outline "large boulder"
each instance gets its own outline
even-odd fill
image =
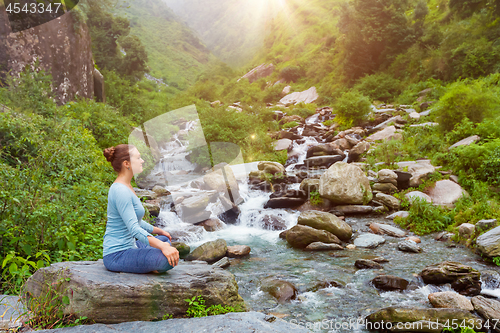
[[[333,243],[340,244],[341,242],[335,235],[327,231],[323,230],[319,230],[308,226],[300,225],[296,225],[287,231],[285,235],[287,241],[292,247],[302,249],[306,247],[310,244],[314,242]]]
[[[410,186],[413,187],[418,187],[428,176],[434,172],[435,172],[435,168],[431,163],[426,161],[427,162],[419,162],[408,166],[408,172],[411,173]]]
[[[366,141],[362,141],[358,143],[349,151],[348,162],[348,163],[355,162],[359,161],[361,155],[366,152],[370,149],[370,143]]]
[[[429,203],[432,203],[432,199],[426,194],[422,192],[418,191],[412,191],[406,194],[405,195],[406,199],[408,200],[410,204],[412,204],[417,200],[423,200]]]
[[[306,104],[311,103],[318,99],[319,96],[317,92],[315,87],[312,87],[307,90],[300,92],[295,92],[285,96],[278,102],[284,105],[289,105],[301,103],[305,103]]]
[[[260,224],[263,229],[272,230],[284,230],[287,228],[286,223],[286,221],[282,218],[278,216],[270,215],[266,215],[262,217],[262,220]]]
[[[218,304],[227,305],[235,307],[244,307],[244,301],[238,293],[238,288],[234,275],[222,269],[199,263],[195,264],[180,262],[176,267],[164,274],[141,274],[119,273],[108,271],[100,260],[96,262],[63,262],[50,265],[35,272],[28,280],[25,286],[25,290],[28,295],[36,297],[44,296],[50,286],[60,288],[62,296],[68,296],[69,304],[63,307],[64,314],[74,314],[78,317],[84,316],[98,323],[117,323],[144,320],[157,320],[168,314],[176,316],[181,316],[185,314],[189,306],[185,299],[200,295],[205,299],[207,306]]]
[[[304,191],[308,194],[311,192],[318,192],[319,188],[319,179],[307,178],[302,181],[299,188],[300,188],[300,190]]]
[[[374,233],[379,234],[383,234],[388,235],[394,237],[405,237],[407,233],[407,232],[400,229],[396,227],[385,224],[373,223],[371,223],[369,227]]]
[[[354,165],[341,162],[337,162],[330,167],[320,178],[319,191],[321,196],[328,199],[337,204],[366,204],[371,201],[373,196],[368,178],[360,168]]]
[[[398,140],[402,138],[402,136],[400,132],[394,127],[396,126],[389,126],[384,129],[380,131],[373,134],[366,138],[366,141],[373,141],[371,142],[380,141],[385,141],[394,139]]]
[[[476,296],[471,299],[472,304],[474,308],[481,316],[487,320],[489,320],[493,323],[497,323],[497,320],[500,319],[500,302],[492,299],[486,298],[482,296]],[[495,324],[489,326],[496,332],[500,332],[500,325],[493,325]]]
[[[62,329],[37,331],[40,333],[52,333],[56,332],[73,333],[128,333],[132,332],[137,333],[166,332],[198,333],[202,327],[204,332],[233,332],[244,333],[263,332],[286,333],[292,332],[297,333],[306,333],[310,331],[303,327],[288,322],[274,316],[259,312],[236,312],[223,315],[211,316],[196,318],[177,318],[152,322],[142,321],[109,325],[109,324],[80,325],[75,327],[69,327]]]
[[[327,167],[328,167],[337,162],[343,161],[344,157],[340,155],[326,155],[324,156],[316,156],[308,158],[304,160],[304,164],[309,168],[322,166]]]
[[[457,142],[448,148],[450,150],[456,147],[461,146],[467,146],[472,144],[475,143],[480,140],[480,137],[478,135],[474,135],[469,137],[468,137]]]
[[[449,291],[439,292],[429,294],[428,298],[431,304],[436,308],[451,308],[460,309],[473,312],[474,308],[470,300],[466,298],[466,297],[455,292]]]
[[[235,177],[232,168],[228,165],[226,165],[214,171],[207,173],[203,178],[204,183],[212,190],[217,191],[221,193],[226,193],[227,191],[231,191],[233,197],[239,197],[239,187]]]
[[[397,290],[401,291],[406,289],[409,283],[410,282],[402,278],[390,275],[380,275],[371,280],[371,283],[378,289],[379,289],[387,291],[393,291]]]
[[[400,201],[396,198],[393,196],[383,193],[378,192],[375,196],[376,200],[382,203],[390,209],[393,210],[399,210],[400,206]]]
[[[326,212],[318,211],[306,211],[302,212],[298,218],[298,225],[303,225],[311,227],[320,230],[324,230],[329,232],[333,234],[343,241],[349,241],[352,235],[352,231],[351,226],[336,216],[332,214]]]
[[[393,170],[387,169],[383,169],[379,171],[377,175],[380,183],[391,183],[396,186],[397,186],[397,180],[398,176]]]
[[[268,64],[264,63],[254,68],[243,76],[236,82],[238,82],[241,80],[246,78],[251,83],[261,78],[266,77],[270,75],[274,72],[275,67],[272,63]]]
[[[476,240],[476,244],[479,251],[484,255],[488,257],[493,257],[500,256],[500,226],[499,226],[479,236]]]
[[[283,176],[286,172],[285,169],[283,165],[277,162],[263,161],[262,161],[258,163],[258,169],[266,173],[274,175],[277,174],[283,174]]]
[[[441,180],[436,182],[434,187],[429,191],[429,196],[432,200],[435,205],[447,206],[451,206],[463,196],[466,195],[466,191],[462,189],[462,187],[456,183],[450,180]]]
[[[369,233],[360,234],[360,235],[354,239],[354,245],[357,247],[372,248],[372,249],[377,247],[382,244],[386,241],[382,236]]]
[[[287,150],[291,148],[293,141],[285,138],[286,139],[281,139],[275,142],[273,142],[273,146],[275,151]]]
[[[187,256],[185,260],[190,261],[197,260],[210,262],[214,262],[220,259],[226,255],[227,251],[227,244],[225,240],[221,239],[217,239],[217,240],[204,243],[198,247],[188,256]]]
[[[436,264],[425,267],[420,274],[425,284],[434,284],[438,285],[440,284],[451,283],[451,287],[456,291],[463,295],[470,296],[474,296],[479,294],[481,290],[480,272],[471,267],[457,262],[446,261],[441,263]]]
[[[394,184],[390,183],[377,183],[373,184],[372,188],[374,191],[378,191],[383,193],[390,194],[397,192],[398,192],[398,189]]]
[[[284,303],[289,301],[295,299],[298,293],[297,288],[290,282],[273,278],[266,278],[261,281],[261,289],[266,292],[267,292],[278,300],[279,303]]]
[[[244,245],[236,245],[234,246],[228,246],[227,249],[227,256],[231,258],[237,258],[244,257],[250,254],[251,250],[250,246]]]

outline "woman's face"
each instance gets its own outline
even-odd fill
[[[139,151],[135,148],[130,151],[130,161],[133,174],[138,174],[142,172],[143,170],[142,163],[143,165],[144,161],[140,156],[140,155]]]

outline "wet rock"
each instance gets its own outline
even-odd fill
[[[380,275],[371,280],[371,283],[378,289],[384,290],[387,291],[394,291],[398,290],[401,291],[406,290],[407,287],[409,283],[410,282],[402,278],[391,275]]]
[[[471,299],[472,304],[474,308],[481,316],[487,320],[494,322],[500,318],[500,302],[495,300],[486,298],[482,296],[476,296]],[[490,325],[492,329],[496,332],[500,332],[500,328],[499,325]]]
[[[479,294],[481,289],[480,274],[478,271],[469,266],[456,262],[445,261],[441,263],[436,264],[425,267],[420,274],[425,284],[434,284],[438,285],[440,284],[451,283],[453,289],[461,294],[473,296]]]
[[[388,195],[384,193],[377,193],[375,196],[376,199],[392,210],[398,210],[400,207],[400,201],[396,198],[390,195]]]
[[[218,239],[218,240],[207,242],[201,245],[193,251],[190,255],[184,259],[188,261],[199,260],[209,262],[213,262],[217,261],[226,255],[227,249],[227,245],[226,241],[222,239]]]
[[[144,320],[156,320],[166,314],[181,316],[185,314],[189,306],[185,299],[200,295],[206,300],[206,305],[223,304],[235,307],[245,307],[243,299],[238,294],[238,288],[235,278],[231,273],[209,265],[181,262],[173,269],[164,274],[141,274],[119,273],[108,271],[100,260],[96,262],[85,261],[81,262],[62,262],[40,269],[31,276],[26,284],[26,292],[36,297],[41,296],[46,290],[48,284],[61,282],[62,278],[69,278],[69,282],[64,279],[61,286],[62,296],[69,296],[69,305],[63,307],[64,313],[87,317],[91,320],[102,323],[117,323]]]
[[[468,311],[458,309],[440,308],[424,308],[402,307],[388,307],[375,312],[366,317],[366,320],[370,323],[386,323],[391,322],[395,327],[397,323],[415,323],[414,327],[419,327],[415,324],[424,318],[432,324],[431,327],[434,327],[436,322],[443,325],[447,323],[449,326],[452,320],[459,323],[463,321],[468,322],[471,320],[476,324],[482,325],[482,319]],[[406,328],[403,332],[419,332],[417,331],[411,331]],[[423,332],[433,332],[435,331],[424,330]],[[442,328],[437,331],[440,332]]]
[[[397,140],[402,139],[402,135],[397,131],[395,126],[389,126],[384,129],[380,131],[373,134],[366,138],[366,141],[372,141],[370,142],[380,141],[384,141],[396,139]]]
[[[349,151],[348,162],[349,163],[355,162],[359,161],[361,155],[366,152],[370,149],[370,143],[365,141],[362,141],[358,143]]]
[[[461,186],[449,180],[441,180],[436,182],[434,187],[429,191],[429,195],[431,198],[434,204],[444,206],[449,206],[454,204],[459,199],[467,193],[463,190]]]
[[[397,212],[396,212],[387,216],[386,218],[388,219],[392,219],[392,220],[396,217],[406,218],[411,214],[407,211],[399,211]]]
[[[373,212],[373,207],[371,206],[357,205],[344,205],[340,206],[335,206],[334,211],[339,212],[344,215],[368,214],[369,214]]]
[[[421,243],[421,241],[418,237],[414,236],[410,236],[404,239],[406,240],[410,240],[418,244],[419,243]]]
[[[317,179],[307,178],[302,181],[300,185],[300,190],[302,190],[306,192],[308,194],[311,192],[318,192],[319,188],[319,179]]]
[[[347,139],[343,138],[339,138],[341,139],[338,139],[333,142],[332,143],[333,146],[343,151],[350,149],[351,149],[352,146]]]
[[[159,213],[160,213],[160,209],[159,205],[150,203],[143,203],[143,205],[148,211],[152,216],[158,217]]]
[[[464,223],[459,226],[459,233],[460,237],[467,239],[471,238],[474,234],[475,230],[475,225],[468,223]]]
[[[410,186],[413,187],[417,187],[421,184],[422,184],[425,179],[431,174],[435,172],[435,167],[430,164],[431,163],[425,162],[420,162],[409,166],[408,169],[412,176],[410,180]]]
[[[380,183],[390,183],[394,185],[397,185],[397,180],[398,176],[393,170],[387,169],[383,169],[379,171],[377,175],[378,178]]]
[[[366,259],[357,259],[355,263],[355,267],[359,269],[383,269],[383,267],[378,263],[374,261]]]
[[[262,220],[262,226],[264,229],[271,230],[284,230],[287,228],[285,220],[278,216],[269,215],[265,215]]]
[[[228,199],[225,195],[219,195],[219,199],[225,211],[217,216],[220,220],[227,224],[232,224],[236,223],[241,212],[238,206],[229,200]]]
[[[417,244],[417,243],[412,240],[405,240],[403,241],[398,243],[398,250],[405,252],[409,252],[416,253],[422,252],[422,250]]]
[[[319,242],[313,242],[308,245],[304,250],[309,251],[330,251],[343,250],[343,248],[341,245],[333,243],[328,243],[330,244]]]
[[[197,225],[204,227],[204,229],[208,232],[212,232],[220,230],[224,228],[224,223],[220,220],[217,218],[210,218],[212,219],[208,219],[200,223],[196,224]]]
[[[240,80],[247,79],[251,83],[261,78],[266,77],[270,75],[274,72],[275,67],[272,63],[268,64],[264,63],[254,68],[243,76],[236,82],[239,82]]]
[[[283,174],[283,176],[286,172],[284,167],[280,163],[276,162],[263,161],[258,163],[258,169],[266,173],[275,175],[276,174]]]
[[[296,287],[291,283],[287,281],[271,278],[262,279],[262,283],[261,287],[262,291],[267,292],[278,300],[279,303],[284,303],[294,299],[296,299],[298,293]]]
[[[249,246],[243,245],[236,245],[234,246],[227,246],[227,251],[226,255],[231,258],[238,258],[246,256],[250,254],[251,249]]]
[[[159,196],[170,195],[170,192],[163,187],[164,186],[155,185],[152,190],[154,192]]]
[[[485,271],[481,271],[481,278],[483,290],[482,290],[484,293],[484,289],[499,289],[500,287],[500,272],[493,270],[483,270]]]
[[[480,137],[477,135],[473,135],[457,142],[448,148],[448,150],[450,150],[456,147],[461,146],[468,146],[480,140]]]
[[[307,291],[310,291],[315,292],[319,290],[320,289],[335,287],[336,288],[343,288],[344,286],[343,284],[337,281],[331,280],[327,281],[321,281],[317,283],[312,287],[307,289]]]
[[[500,226],[499,226],[479,236],[476,240],[476,244],[479,251],[485,256],[490,257],[500,256]]]
[[[350,240],[352,234],[352,230],[350,225],[340,219],[336,216],[332,214],[326,212],[316,211],[306,211],[302,212],[298,218],[298,225],[303,225],[311,227],[320,230],[324,230],[329,232],[333,234],[341,240],[346,241]]]
[[[297,225],[286,231],[286,240],[292,247],[297,248],[303,249],[308,245],[314,242],[333,243],[339,244],[342,242],[335,235],[327,231],[323,230],[319,230],[308,226],[301,225]]]
[[[171,245],[176,248],[179,252],[179,254],[180,258],[185,258],[190,252],[190,247],[186,244],[182,242],[172,242]]]
[[[206,209],[210,200],[209,196],[204,193],[198,195],[186,198],[180,202],[178,201],[176,202],[175,207],[177,211],[180,218],[185,222],[194,224],[205,220],[210,217],[210,213]]]
[[[286,197],[278,197],[276,198],[272,198],[265,204],[264,208],[294,208],[303,204],[306,200],[306,198]]]
[[[407,233],[407,232],[400,229],[386,224],[372,223],[371,223],[369,227],[374,233],[379,234],[383,234],[394,237],[405,237]]]
[[[357,247],[353,244],[348,244],[345,248],[349,250],[353,250]]]
[[[490,219],[486,220],[482,220],[478,221],[475,225],[475,228],[479,231],[485,231],[490,229],[496,226],[497,224],[497,220],[495,219]]]
[[[158,196],[155,192],[148,190],[136,188],[134,188],[134,190],[139,199],[146,200],[153,200],[157,198]]]
[[[320,186],[319,191],[321,196],[326,198],[337,204],[365,204],[371,201],[373,196],[368,179],[360,168],[343,162],[337,162],[328,169],[320,178]]]
[[[204,182],[209,189],[217,191],[221,193],[225,193],[230,192],[234,199],[239,198],[239,187],[231,167],[228,165],[224,165],[224,166],[206,174],[203,178]]]
[[[289,139],[281,139],[273,143],[274,149],[275,151],[288,150],[291,148],[293,142]]]
[[[214,266],[222,268],[226,268],[230,266],[231,265],[230,261],[228,257],[223,257],[223,258],[212,264],[212,266]]]
[[[307,150],[306,157],[307,158],[318,156],[333,155],[341,155],[344,159],[345,155],[341,150],[334,148],[332,144],[320,144],[312,147]]]
[[[343,160],[345,158],[340,155],[326,155],[324,156],[318,156],[307,158],[304,162],[304,163],[308,168],[321,166],[328,167],[337,162],[339,162]]]
[[[353,243],[357,247],[372,248],[372,249],[377,247],[382,244],[386,241],[382,236],[368,233],[364,233],[366,234],[361,234],[357,237],[355,239]]]
[[[279,234],[279,238],[282,239],[286,240],[286,235],[288,231],[289,230],[285,230],[283,231]]]
[[[474,308],[470,300],[466,298],[466,297],[455,292],[449,291],[439,292],[429,294],[428,298],[433,307],[438,308],[450,308],[459,309],[467,311],[473,311]]]
[[[295,92],[285,96],[278,102],[286,106],[290,105],[294,105],[299,103],[303,103],[308,104],[314,102],[319,96],[316,91],[316,87],[312,87],[307,90],[300,92]]]
[[[391,183],[375,183],[372,187],[373,190],[376,191],[382,192],[386,194],[392,194],[398,192],[398,188],[394,185]]]
[[[416,200],[424,200],[430,203],[432,203],[432,199],[426,194],[422,192],[418,191],[412,191],[406,194],[405,195],[405,196],[410,203],[411,205]]]
[[[451,240],[451,239],[454,235],[453,233],[449,233],[449,232],[444,231],[437,234],[436,235],[434,239],[437,241],[446,241]]]

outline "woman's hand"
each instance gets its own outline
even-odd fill
[[[179,260],[179,251],[174,247],[173,247],[167,243],[163,243],[166,244],[162,246],[161,250],[163,254],[167,259],[169,263],[172,267],[174,267],[178,264]]]
[[[172,238],[170,234],[162,229],[155,227],[153,229],[153,234],[161,235],[164,236],[168,237],[171,242],[172,240]]]

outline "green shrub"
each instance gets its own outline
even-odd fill
[[[305,75],[304,71],[299,67],[297,66],[287,66],[280,71],[280,77],[284,79],[288,82],[295,82]]]
[[[202,296],[195,296],[191,299],[185,299],[185,301],[189,303],[189,307],[186,313],[187,317],[205,317],[211,315],[216,315],[223,314],[231,312],[237,312],[234,307],[228,306],[223,306],[219,304],[211,306],[207,308],[205,304],[205,301]]]
[[[439,118],[440,127],[446,132],[453,130],[456,124],[460,123],[465,117],[474,123],[479,123],[485,118],[494,114],[499,111],[500,105],[500,100],[496,92],[484,86],[483,82],[477,81],[471,81],[465,80],[454,83],[449,86],[447,91],[439,101],[434,109]]]
[[[405,228],[409,229],[418,235],[422,235],[443,230],[453,223],[453,219],[448,212],[443,209],[428,202],[424,199],[418,198],[412,202],[409,212],[409,216],[405,218],[396,217],[394,222]]]
[[[368,75],[358,80],[358,82],[353,88],[359,91],[364,95],[367,96],[372,100],[378,100],[388,102],[400,93],[400,86],[401,84],[399,80],[386,73],[382,73],[378,74]]]
[[[350,91],[345,93],[340,97],[338,98],[333,106],[333,112],[337,114],[336,121],[340,124],[349,127],[353,125],[357,125],[364,121],[371,110],[371,104],[367,97],[356,91]]]
[[[309,193],[310,197],[309,200],[311,204],[315,206],[319,206],[322,205],[323,201],[318,191],[313,191]]]
[[[295,127],[299,125],[299,123],[295,121],[291,121],[293,122],[289,122],[283,125],[282,128],[286,129]]]

